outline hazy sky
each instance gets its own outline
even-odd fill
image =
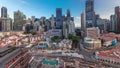
[[[71,11],[71,15],[78,18],[76,19],[79,19],[80,15],[84,10],[85,12],[84,8],[85,10],[85,0],[0,0],[0,9],[3,6],[7,7],[8,11],[8,15],[9,13],[10,17],[13,17],[13,12],[19,10],[23,12],[27,17],[31,17],[33,15],[39,18],[42,16],[46,16],[48,18],[52,15],[50,14],[54,14],[55,16],[55,12],[56,8],[62,8],[63,12],[63,14],[65,14],[67,9],[70,9]],[[110,15],[114,13],[114,8],[115,6],[119,6],[120,4],[120,0],[95,0],[95,12],[100,15],[100,17],[104,18],[108,18],[109,20]],[[79,25],[81,24],[75,23]]]

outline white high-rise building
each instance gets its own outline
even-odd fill
[[[68,21],[64,21],[63,24],[63,36],[66,38],[68,38],[69,34],[75,35],[75,25],[73,21],[69,20]]]
[[[75,25],[73,21],[69,21],[71,22],[68,22],[69,28],[68,30],[70,31],[67,33],[74,35],[75,35]]]
[[[52,15],[51,20],[51,28],[54,29],[55,29],[55,20],[54,15]]]
[[[35,16],[33,16],[31,18],[33,24],[35,21]]]
[[[66,38],[68,38],[68,26],[65,20],[63,23],[63,36]]]

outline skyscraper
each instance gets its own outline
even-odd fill
[[[85,9],[86,15],[86,26],[89,27],[94,27],[95,23],[95,18],[94,5],[94,0],[87,0],[86,3]]]
[[[115,8],[115,26],[116,28],[115,29],[117,33],[120,33],[120,7],[118,6],[116,7]]]
[[[111,31],[115,31],[115,15],[111,15],[110,18],[110,29]]]
[[[23,26],[26,21],[25,22],[26,17],[22,12],[18,10],[19,11],[14,12],[14,25],[13,23],[14,27],[14,30],[21,31],[23,28]]]
[[[81,31],[85,32],[86,28],[86,20],[85,22],[86,18],[85,20],[85,15],[84,11],[81,15]]]
[[[52,15],[51,20],[51,28],[54,29],[55,27],[55,19],[54,15]]]
[[[0,19],[0,31],[2,31],[2,19]]]
[[[2,7],[1,10],[1,18],[7,18],[7,8],[6,7]]]
[[[62,18],[62,8],[57,8],[56,11],[56,29],[62,29],[63,25]]]
[[[67,17],[71,17],[70,11],[71,10],[67,9]]]
[[[0,25],[1,29],[0,27],[0,31],[8,31],[12,30],[12,19],[7,16],[7,8],[6,7],[2,7],[1,10],[1,19],[0,23],[1,21]]]

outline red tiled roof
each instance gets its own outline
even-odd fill
[[[115,49],[104,51],[100,51],[98,55],[101,56],[103,56],[111,58],[115,58],[120,59],[119,56],[120,58],[120,48],[116,49]],[[116,54],[118,55],[115,55]]]

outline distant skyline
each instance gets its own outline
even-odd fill
[[[56,12],[56,8],[62,8],[63,14],[66,14],[67,9],[70,9],[71,13],[71,16],[77,17],[79,20],[81,13],[85,11],[85,1],[87,0],[0,0],[0,9],[3,6],[7,7],[9,16],[13,18],[13,15],[14,11],[20,10],[21,11],[28,17],[35,16],[38,18],[41,18],[39,17],[44,16],[48,18],[51,17],[51,16],[53,13],[55,17],[56,15],[55,16]],[[99,14],[101,18],[105,18],[109,19],[111,14],[115,13],[114,12],[114,10],[115,6],[119,6],[120,5],[120,1],[118,0],[95,0],[95,10],[96,14]],[[1,12],[0,14],[1,16]],[[76,22],[75,24],[77,24]]]

